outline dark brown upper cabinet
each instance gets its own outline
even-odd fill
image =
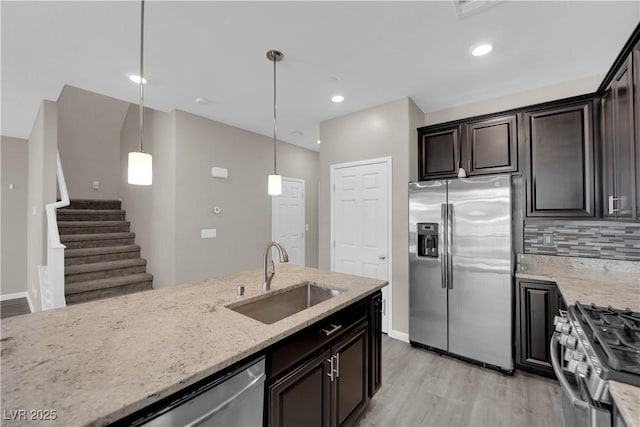
[[[518,171],[517,132],[517,119],[515,114],[511,114],[467,123],[465,131],[466,162],[462,162],[469,176],[495,173],[514,172]]]
[[[609,87],[601,101],[602,162],[603,166],[604,216],[612,218],[636,219],[637,215],[636,200],[636,161],[634,103],[634,90],[633,53],[631,53],[615,75]]]
[[[527,216],[584,217],[593,217],[595,213],[593,121],[593,108],[591,100],[583,100],[575,103],[524,112],[525,140],[527,203]]]
[[[419,129],[418,144],[419,168],[419,180],[425,180],[439,178],[445,178],[456,177],[458,172],[460,157],[461,125],[439,128],[423,128]]]

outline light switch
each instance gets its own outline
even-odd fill
[[[309,231],[309,225],[307,224],[305,224],[305,231]]]
[[[99,181],[93,181],[92,186],[93,190],[98,190],[99,188]]]
[[[216,238],[217,234],[217,230],[215,229],[201,229],[201,237],[202,239],[209,238]]]

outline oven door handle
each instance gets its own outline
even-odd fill
[[[585,401],[577,397],[573,389],[566,378],[562,369],[562,365],[558,359],[558,353],[560,345],[558,333],[554,331],[550,345],[550,354],[552,367],[559,381],[563,391],[567,393],[572,405],[581,408],[590,408],[590,405]]]

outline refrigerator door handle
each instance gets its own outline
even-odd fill
[[[442,238],[440,244],[441,262],[440,266],[441,270],[442,288],[447,288],[447,270],[448,266],[447,259],[448,259],[447,254],[447,204],[441,204],[441,219],[443,228],[442,231]]]
[[[447,269],[448,289],[453,289],[453,261],[452,263],[453,255],[453,204],[447,204],[447,242]]]

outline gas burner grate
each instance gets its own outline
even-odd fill
[[[640,375],[640,313],[629,310],[620,310],[609,307],[600,307],[593,305],[586,305],[577,303],[581,315],[590,330],[589,335],[601,347],[607,358],[606,362],[613,369]]]

